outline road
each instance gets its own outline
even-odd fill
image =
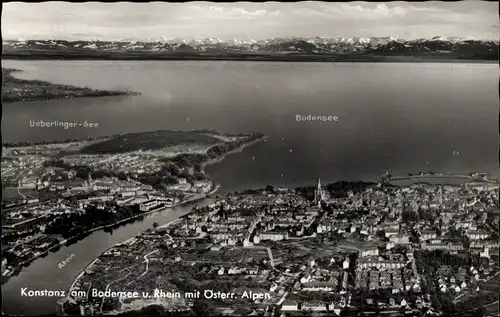
[[[289,237],[288,240],[296,240],[293,242],[288,244],[290,244],[297,243],[302,241],[303,240],[311,239],[312,238],[317,237],[313,235],[309,235],[311,236],[297,237]]]
[[[126,268],[127,271],[128,269],[128,273],[126,275],[119,277],[116,279],[107,284],[105,291],[106,292],[107,292],[111,284],[112,284],[120,280],[124,279],[130,275],[132,271],[131,272],[130,268]],[[104,310],[102,310],[104,302],[106,298],[104,295],[100,306],[100,311],[102,315],[103,311]]]
[[[6,169],[1,172],[1,176],[2,178],[5,177],[9,177],[14,176],[16,171],[15,168],[10,168]]]
[[[255,227],[256,227],[259,222],[260,224],[260,220],[256,220],[258,221],[254,221],[251,225],[248,230],[249,234],[251,235],[255,229]]]
[[[168,241],[173,243],[174,241],[174,240],[169,234],[165,234],[164,237],[165,237],[169,240]]]
[[[492,227],[491,223],[487,222],[486,223],[486,227],[493,233],[498,236],[499,235],[499,231],[497,229],[496,231],[494,227]]]
[[[182,263],[193,265],[194,264],[209,264],[226,265],[230,266],[237,265],[241,262],[233,261],[222,261],[202,260],[182,260]],[[175,265],[178,261],[168,260],[162,260],[166,263],[170,263]]]
[[[299,243],[303,241],[298,241],[294,242],[285,244],[284,245],[288,246],[293,245],[302,250],[307,252],[311,252],[311,249],[310,249],[306,247],[303,244]]]
[[[276,306],[278,306],[282,304],[286,299],[287,295],[288,297],[289,292],[287,291],[276,304]]]
[[[120,154],[116,154],[116,155],[111,156],[107,158],[102,159],[100,162],[102,165],[102,163],[106,163],[111,161],[120,156],[118,155]]]
[[[286,299],[289,293],[288,291],[284,293],[284,294],[276,304],[274,305],[273,306],[271,313],[269,316],[275,316],[276,314],[276,310],[278,306],[283,304],[283,303]]]
[[[36,202],[38,203],[34,203],[23,205],[19,205],[8,208],[6,208],[3,210],[16,211],[18,209],[24,209],[41,205],[47,204],[47,202]]]
[[[24,199],[28,198],[23,194],[20,192],[21,184],[21,180],[22,176],[32,170],[28,168],[29,169],[24,170],[19,176],[17,190],[19,195]]]
[[[18,184],[17,190],[20,197],[21,195],[21,198],[25,199],[28,197],[26,196],[20,192],[20,187],[21,189],[20,181]]]
[[[87,300],[89,300],[89,297],[92,284],[92,281],[91,281],[88,288],[87,293]]]
[[[146,268],[144,272],[139,276],[138,276],[136,280],[143,276],[148,272],[149,266],[149,259],[147,257],[152,254],[157,253],[160,251],[158,250],[154,250],[154,251],[147,253],[149,254],[144,255],[144,259],[146,263]]]
[[[3,225],[2,228],[14,228],[20,225],[31,222],[47,217],[47,215],[41,215],[39,216],[30,218],[26,220],[24,220],[20,222],[15,223],[11,225]]]

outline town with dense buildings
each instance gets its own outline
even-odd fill
[[[190,201],[201,199],[216,191],[218,187],[205,177],[203,166],[223,156],[236,148],[261,139],[262,135],[248,135],[226,136],[214,131],[155,131],[101,139],[52,143],[9,145],[3,147],[1,163],[2,185],[2,284],[37,258],[45,256],[51,251],[56,251],[63,245],[69,245],[100,229],[109,230],[150,213]],[[115,144],[127,144],[128,148],[108,154],[105,147],[113,148]],[[155,135],[154,144],[146,143],[152,139],[151,134]],[[133,141],[128,143],[122,141],[127,137]]]
[[[135,237],[113,247],[97,259],[82,272],[72,286],[72,295],[59,302],[65,314],[97,315],[109,313],[130,316],[137,312],[178,316],[335,316],[358,315],[419,316],[498,316],[498,294],[500,290],[498,225],[500,212],[498,183],[473,181],[458,185],[438,185],[419,183],[406,186],[395,186],[385,180],[378,183],[336,183],[323,187],[319,180],[316,188],[291,189],[269,186],[264,189],[226,195],[202,207],[197,207],[173,223],[145,230]]]
[[[469,180],[459,185],[447,185],[436,175],[437,184],[421,182],[398,185],[388,172],[376,182],[339,182],[323,186],[319,179],[316,187],[286,188],[273,186],[210,198],[208,203],[198,205],[189,213],[168,224],[158,224],[109,249],[82,271],[59,304],[63,314],[89,315],[118,314],[122,316],[144,313],[168,315],[229,316],[277,316],[385,314],[391,316],[449,315],[462,316],[493,316],[498,314],[498,294],[500,290],[498,225],[500,213],[498,181],[488,179],[485,175],[471,174]],[[2,155],[2,179],[4,199],[2,203],[2,284],[36,259],[83,238],[97,229],[109,230],[150,213],[190,201],[209,197],[217,188],[204,174],[203,167],[237,148],[262,139],[263,135],[225,136],[208,131],[179,133],[155,131],[154,138],[148,135],[116,136],[110,139],[66,142],[4,147]]]

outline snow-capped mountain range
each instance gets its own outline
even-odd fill
[[[498,42],[482,40],[476,40],[458,37],[435,37],[431,39],[424,39],[408,40],[389,37],[342,37],[334,38],[318,37],[308,38],[291,37],[263,40],[241,39],[223,40],[216,38],[195,39],[189,40],[176,38],[172,39],[163,38],[159,40],[135,41],[131,40],[109,41],[94,40],[90,41],[44,40],[33,40],[3,41],[3,56],[14,56],[18,54],[36,54],[42,51],[47,54],[53,53],[59,55],[98,52],[107,54],[116,53],[167,54],[209,55],[246,54],[299,54],[303,55],[348,54],[395,55],[421,56],[426,55],[450,55],[461,58],[492,59],[498,58]]]

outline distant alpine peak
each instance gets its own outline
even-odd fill
[[[468,40],[474,40],[474,38],[469,36],[470,37],[464,36],[450,36],[446,37],[440,36],[436,36],[431,39],[433,40],[445,41],[454,42],[460,42]]]
[[[302,41],[314,44],[343,43],[348,44],[375,44],[390,42],[408,42],[437,41],[458,42],[469,40],[488,42],[493,40],[480,40],[465,36],[435,36],[431,38],[409,39],[398,38],[390,36],[382,37],[335,37],[317,36],[315,37],[278,37],[259,40],[248,38],[241,38],[221,39],[217,37],[191,38],[190,39],[177,37],[169,38],[165,37],[142,39],[136,39],[128,38],[109,40],[89,39],[83,40],[43,39],[34,39],[30,41],[53,43],[62,41],[69,42],[85,42],[89,43],[110,42],[150,43],[188,44],[189,45],[212,45],[216,44],[237,45],[263,44],[272,43],[282,43],[296,41]],[[4,42],[25,42],[31,39],[19,38],[15,40],[4,40]]]
[[[216,37],[207,37],[199,39],[176,38],[132,39],[112,41],[90,40],[73,41],[52,39],[48,40],[3,41],[3,53],[13,55],[31,51],[62,52],[70,49],[85,54],[90,51],[98,51],[108,54],[125,54],[129,52],[149,54],[225,54],[304,54],[312,55],[319,54],[365,54],[370,57],[379,55],[388,56],[443,56],[449,58],[465,58],[491,60],[498,60],[498,41],[476,40],[465,37],[448,37],[436,36],[431,38],[406,40],[393,37],[318,37],[280,37],[263,40],[257,40],[246,38],[221,39]]]

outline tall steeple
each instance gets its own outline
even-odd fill
[[[86,184],[88,187],[92,187],[93,185],[93,183],[91,173],[88,174],[88,179]]]
[[[441,205],[443,202],[443,185],[439,185],[439,192],[438,190],[439,196],[439,201]]]
[[[324,201],[325,197],[324,192],[321,185],[321,181],[319,177],[318,180],[317,188],[315,191],[315,195],[314,199],[318,206],[321,206],[321,202]]]

